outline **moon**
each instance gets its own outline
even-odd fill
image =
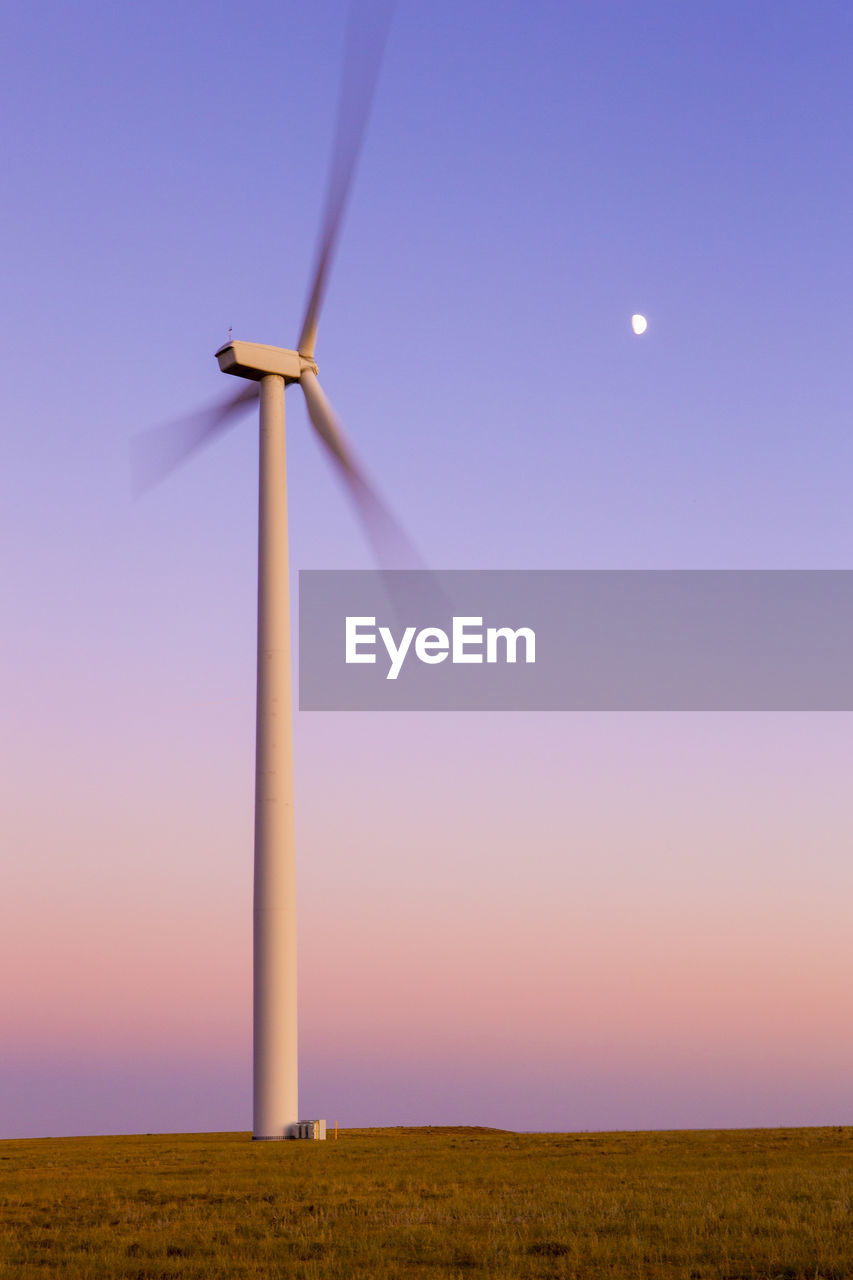
[[[640,335],[646,331],[647,327],[647,320],[642,314],[634,314],[631,318],[631,325],[635,334]]]

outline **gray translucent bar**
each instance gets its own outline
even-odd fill
[[[302,571],[299,575],[299,703],[301,710],[714,710],[853,710],[853,571],[542,571]],[[393,664],[380,627],[396,649],[408,627],[414,629],[395,678],[388,678]],[[457,658],[481,655],[481,661],[453,661],[453,619],[482,619],[461,625],[469,641],[457,649]],[[508,661],[507,634],[496,635],[487,653],[488,630],[532,631],[535,643],[521,633],[515,643],[515,662]],[[348,626],[359,638],[350,655],[375,655],[375,662],[347,662],[347,619],[375,619]]]

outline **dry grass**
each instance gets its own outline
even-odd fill
[[[853,1276],[852,1129],[597,1134],[519,1134],[473,1129],[350,1130],[324,1143],[250,1143],[245,1134],[58,1139],[0,1142],[0,1274],[22,1280],[60,1276],[75,1280],[199,1280],[220,1277],[301,1277],[306,1280],[485,1277],[494,1280],[552,1277],[696,1280],[839,1280]]]

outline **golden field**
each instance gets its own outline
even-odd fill
[[[473,1128],[343,1130],[338,1141],[253,1143],[242,1133],[0,1141],[0,1275],[22,1280],[58,1276],[82,1280],[200,1280],[219,1277],[297,1277],[311,1280],[415,1278],[522,1280],[535,1277],[694,1280],[853,1280],[853,1128],[636,1133],[524,1134]]]

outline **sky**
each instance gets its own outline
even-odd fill
[[[293,346],[308,286],[334,128],[347,3],[152,1],[143,6],[38,1],[5,8],[0,46],[0,162],[6,179],[0,253],[5,409],[0,437],[0,973],[0,1136],[248,1129],[251,1123],[251,905],[258,431],[249,419],[140,501],[131,496],[129,450],[135,433],[213,401],[225,390],[212,353],[228,337]],[[844,3],[494,0],[400,0],[316,346],[321,378],[363,460],[434,568],[852,568],[853,176],[851,165],[853,11]],[[300,1014],[300,1111],[346,1126],[467,1123],[550,1131],[851,1123],[853,1025],[849,1016],[853,718],[844,714],[301,713],[295,715]],[[287,396],[292,569],[370,567],[370,551],[292,391]],[[629,327],[634,311],[650,322],[642,338]]]

